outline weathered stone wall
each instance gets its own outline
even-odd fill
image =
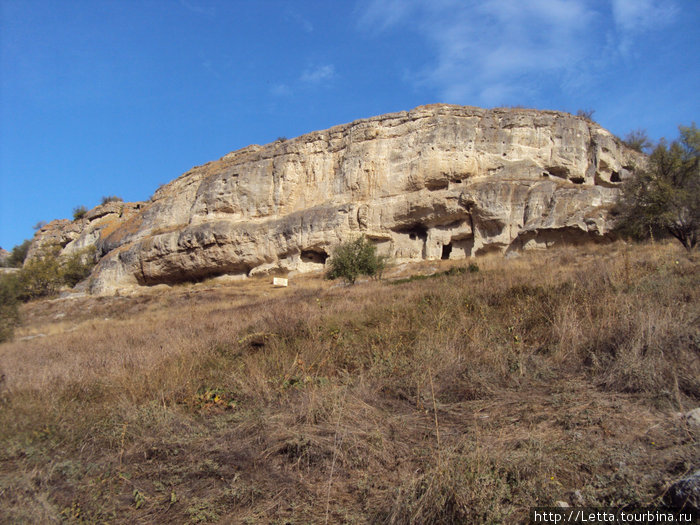
[[[66,249],[94,243],[103,257],[92,276],[91,291],[105,294],[121,287],[196,279],[222,274],[249,275],[281,269],[301,271],[320,268],[335,244],[363,233],[376,242],[381,252],[399,260],[469,257],[492,250],[526,249],[603,236],[609,232],[609,212],[622,182],[645,157],[623,146],[614,136],[591,121],[560,112],[514,109],[486,109],[432,104],[409,111],[366,119],[263,146],[251,146],[191,170],[156,192],[150,202],[132,208],[108,226],[93,227],[94,218],[81,225],[52,223],[36,237],[37,247],[48,233],[69,238]]]

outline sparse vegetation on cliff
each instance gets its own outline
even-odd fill
[[[595,110],[591,109],[579,109],[576,114],[577,116],[586,120],[590,122],[594,122],[593,117],[594,113],[595,115]]]
[[[101,205],[108,204],[106,203],[113,202],[123,202],[123,200],[121,197],[114,195],[110,195],[112,196],[103,196],[101,199]]]
[[[377,280],[339,289],[321,278],[299,277],[287,288],[272,290],[268,279],[253,279],[224,287],[205,282],[142,296],[40,301],[21,306],[25,321],[15,342],[0,345],[0,389],[0,514],[9,521],[47,523],[60,519],[76,522],[447,523],[525,523],[529,507],[563,501],[588,506],[653,505],[660,502],[668,486],[700,461],[698,431],[673,414],[696,407],[700,398],[700,335],[696,321],[700,312],[700,274],[697,261],[683,256],[678,244],[619,245],[551,250],[506,260],[499,256],[478,259],[480,272],[448,271],[453,261],[433,261],[411,271],[423,273],[434,266],[441,276],[389,286]]]
[[[88,211],[88,209],[84,206],[80,205],[80,206],[75,207],[73,211],[73,220],[77,220],[81,219],[85,217]]]
[[[642,129],[637,129],[628,133],[623,140],[624,144],[633,149],[639,152],[644,153],[648,152],[649,149],[653,147],[653,144],[649,138],[646,131]]]

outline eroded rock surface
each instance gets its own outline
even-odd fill
[[[34,237],[27,254],[27,260],[39,255],[47,248],[51,246],[59,246],[64,254],[69,255],[92,246],[96,248],[98,256],[102,256],[109,252],[110,248],[104,245],[104,239],[120,228],[131,218],[138,214],[141,209],[146,203],[141,202],[131,203],[126,203],[119,201],[113,201],[97,206],[86,213],[83,218],[75,220],[61,219],[52,221],[41,228]]]
[[[148,203],[126,204],[119,213],[92,210],[84,220],[49,223],[35,238],[35,246],[56,237],[67,251],[94,243],[102,257],[89,283],[94,293],[108,293],[123,287],[192,280],[222,274],[245,275],[275,271],[304,271],[321,268],[335,244],[364,233],[378,245],[379,251],[397,260],[463,258],[487,252],[536,248],[606,236],[610,228],[609,214],[622,182],[645,157],[625,147],[617,138],[594,123],[565,113],[519,109],[492,109],[431,104],[409,111],[370,118],[262,146],[250,146],[191,170],[158,190]]]

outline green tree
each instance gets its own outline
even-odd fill
[[[386,258],[377,255],[375,245],[367,240],[365,236],[361,236],[355,240],[340,244],[335,248],[329,261],[329,269],[326,276],[330,279],[342,278],[350,284],[354,284],[359,275],[376,276],[380,276],[385,266]]]
[[[26,258],[29,248],[31,244],[31,240],[27,239],[20,244],[15,246],[12,250],[5,263],[9,267],[16,267],[18,268],[22,266]]]
[[[63,284],[63,278],[61,270],[61,262],[59,256],[60,246],[48,246],[43,249],[41,253],[29,259],[19,272],[20,298],[26,300],[55,295]]]
[[[664,230],[674,237],[690,252],[698,243],[700,224],[700,132],[694,123],[689,127],[679,126],[680,138],[668,144],[665,140],[661,141],[650,155],[647,168],[639,171],[625,183],[621,196],[619,210],[621,214],[619,224],[620,231],[638,238],[648,237],[654,231]]]
[[[41,253],[27,261],[19,273],[20,300],[28,300],[55,295],[64,286],[73,287],[79,282],[88,277],[95,263],[95,247],[89,247],[69,255],[60,255],[61,249],[59,245],[51,245],[43,248]]]

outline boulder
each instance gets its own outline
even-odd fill
[[[666,501],[674,507],[683,509],[696,511],[700,510],[700,470],[696,470],[694,473],[678,480],[672,485],[666,493]]]

